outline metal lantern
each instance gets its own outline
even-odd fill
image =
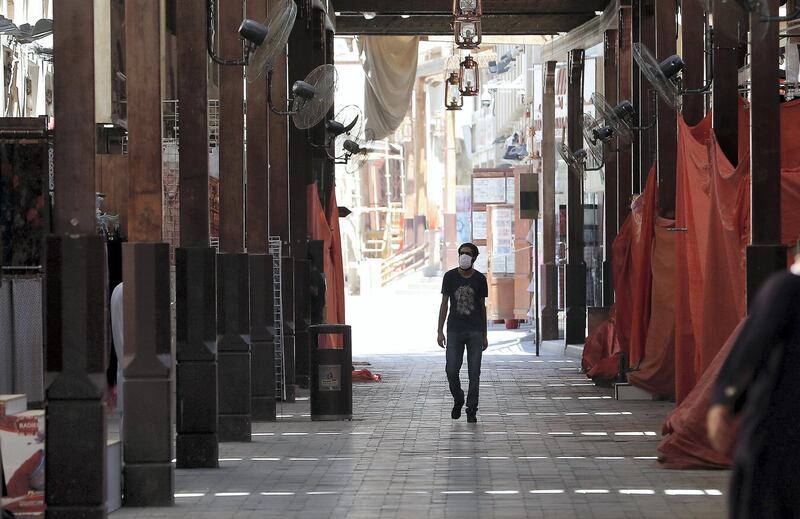
[[[445,83],[445,105],[447,111],[460,110],[463,106],[463,98],[460,91],[460,78],[458,72],[451,72]]]
[[[471,97],[478,96],[480,92],[480,72],[478,62],[469,55],[460,64],[459,90],[462,96],[469,96]]]
[[[481,26],[481,20],[477,19],[456,19],[453,25],[455,42],[457,47],[463,49],[473,49],[478,48],[482,41]]]
[[[482,13],[482,9],[481,0],[454,0],[453,5],[453,14],[456,18],[475,17],[480,17]]]

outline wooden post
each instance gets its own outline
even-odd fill
[[[603,305],[608,307],[614,302],[614,290],[612,280],[612,245],[617,233],[618,225],[617,221],[618,155],[611,149],[606,154],[605,166],[604,201],[604,236],[603,289]],[[618,104],[617,80],[619,35],[617,30],[606,30],[604,40],[604,72],[605,96],[611,106]]]
[[[682,53],[685,58],[686,64],[683,74],[683,81],[686,89],[699,89],[705,84],[705,22],[706,14],[703,3],[695,0],[682,0],[681,4],[682,40]],[[688,125],[696,125],[702,120],[705,114],[705,100],[703,95],[689,95],[683,97],[683,116]]]
[[[305,278],[304,274],[308,266],[307,239],[307,189],[314,177],[312,154],[306,130],[300,130],[290,123],[288,144],[289,198],[290,254],[293,265],[290,289],[293,295],[289,299],[292,318],[287,334],[294,338],[294,349],[290,347],[291,337],[285,346],[285,355],[287,367],[286,371],[287,401],[293,401],[295,381],[302,382],[302,375],[307,374],[309,354],[307,339],[308,288],[304,282]],[[314,67],[314,56],[313,15],[311,11],[298,13],[298,20],[293,29],[289,40],[288,73],[289,83],[303,79]]]
[[[658,204],[660,217],[668,218],[675,218],[677,150],[677,113],[659,97],[656,147],[658,183]],[[656,23],[656,58],[660,61],[676,54],[676,25],[677,21],[676,2],[657,2]],[[702,61],[702,54],[690,59]]]
[[[219,441],[249,442],[251,438],[251,378],[249,283],[249,260],[244,250],[245,221],[244,216],[244,84],[242,67],[219,65],[220,87],[220,148],[219,152],[220,186],[220,252],[217,267],[217,326],[219,414]],[[220,54],[224,58],[241,56],[242,46],[237,30],[244,16],[242,0],[222,0],[219,5],[218,36]]]
[[[541,332],[543,340],[555,340],[559,337],[558,316],[558,268],[556,262],[556,221],[555,176],[556,167],[555,158],[555,78],[557,61],[547,61],[544,70],[544,79],[542,137],[542,170],[541,181],[543,230],[542,253],[544,260],[541,270],[541,298],[542,304],[541,317],[542,321]]]
[[[162,199],[161,82],[161,10],[159,4],[148,0],[125,0],[126,54],[129,180],[128,217],[130,242],[123,245],[124,358],[117,359],[124,364],[123,441],[126,506],[166,506],[174,503],[174,470],[172,464],[172,379],[169,245],[162,242]]]
[[[568,174],[568,206],[567,210],[568,242],[568,263],[566,267],[566,327],[565,340],[566,344],[582,344],[586,336],[586,267],[584,257],[583,170],[570,167]],[[574,49],[569,52],[568,109],[567,135],[570,150],[576,151],[583,147],[582,125],[583,113],[583,77],[585,53],[583,49]]]
[[[638,172],[634,171],[634,191],[638,193],[642,192],[646,184],[651,167],[656,159],[656,151],[657,129],[643,131],[638,133],[639,153]],[[652,52],[656,53],[656,0],[641,0],[638,7],[639,21],[639,42]],[[638,112],[640,116],[639,122],[640,126],[648,126],[655,115],[652,110],[651,95],[653,87],[636,66],[636,73],[638,80]]]
[[[738,105],[739,101],[738,84],[738,22],[740,15],[740,9],[736,3],[723,0],[713,0],[712,10],[714,22],[713,66],[714,81],[713,96],[713,126],[718,143],[729,160],[735,165],[738,161]]]
[[[632,99],[632,81],[633,61],[632,57],[633,13],[632,0],[622,0],[619,15],[618,83],[617,84],[619,101]],[[616,222],[618,231],[630,213],[631,196],[633,192],[633,169],[634,158],[632,149],[621,149],[618,155],[618,190],[617,199],[618,205]]]
[[[62,0],[54,4],[54,59],[60,73],[55,77],[54,92],[57,146],[55,150],[55,234],[47,237],[45,242],[46,350],[47,382],[45,416],[46,517],[52,519],[71,517],[97,519],[106,517],[106,426],[102,396],[105,383],[107,296],[105,244],[95,230],[95,127],[93,10],[86,8],[84,0]]]
[[[280,135],[269,133],[269,113],[266,94],[267,84],[265,72],[261,78],[247,83],[247,123],[248,139],[246,152],[247,174],[247,249],[250,255],[250,313],[252,416],[253,420],[276,420],[274,365],[272,256],[268,255],[267,238],[269,234],[270,212],[278,204],[286,204],[286,196],[276,195],[275,200],[270,200],[270,182],[281,176],[277,168],[270,173],[270,157],[269,150],[271,139],[280,140]],[[247,1],[247,17],[256,20],[267,19],[267,6],[265,1]],[[285,117],[273,115],[271,120],[278,124],[285,122]],[[247,74],[255,74],[256,70],[248,70]],[[281,141],[285,147],[285,139]]]
[[[194,0],[177,0],[176,17],[177,23],[179,124],[180,146],[180,247],[176,251],[176,305],[177,379],[177,429],[176,455],[178,468],[218,468],[218,420],[216,322],[216,253],[209,245],[208,154],[207,90],[206,13]]]
[[[780,102],[776,92],[779,81],[779,62],[778,23],[762,23],[758,12],[751,15],[753,31],[759,30],[758,37],[752,38],[751,50],[752,84],[750,116],[751,120],[751,242],[747,251],[747,299],[750,304],[765,280],[775,272],[786,268],[786,250],[781,244],[781,180],[780,167],[781,161],[780,146],[781,138],[780,115]],[[764,0],[768,3],[770,16],[777,16],[779,0]]]
[[[220,146],[219,153],[220,187],[220,251],[228,253],[244,252],[244,104],[243,67],[215,65],[219,67],[220,98],[219,133]],[[217,34],[219,53],[223,58],[240,58],[243,46],[236,30],[243,19],[244,12],[241,0],[220,0],[219,5],[219,16]]]

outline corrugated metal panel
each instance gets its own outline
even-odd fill
[[[0,284],[0,394],[13,394],[13,320],[11,308],[11,280],[6,276]]]
[[[26,394],[29,402],[35,403],[44,401],[43,330],[43,313],[42,280],[39,276],[13,279],[13,315],[14,345],[15,349],[14,358],[14,392]]]

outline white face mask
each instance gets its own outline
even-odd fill
[[[464,254],[463,254],[459,256],[459,267],[463,269],[463,270],[467,270],[471,268],[472,267],[473,259],[470,255]]]

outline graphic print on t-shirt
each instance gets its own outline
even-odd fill
[[[456,313],[462,316],[470,316],[475,310],[475,293],[473,289],[470,285],[464,285],[455,290]]]

